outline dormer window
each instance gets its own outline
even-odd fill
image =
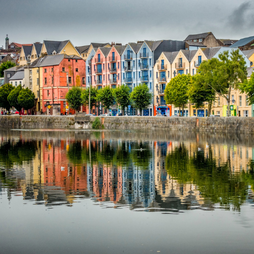
[[[199,39],[199,42],[202,42],[203,40],[204,39]]]
[[[56,51],[54,50],[52,53],[52,55],[56,55]]]
[[[197,39],[194,39],[193,42],[197,42]]]

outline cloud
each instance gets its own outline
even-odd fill
[[[231,31],[239,32],[236,30],[245,31],[245,32],[253,28],[253,22],[254,18],[253,11],[253,5],[250,0],[247,2],[243,3],[237,8],[233,11],[231,15],[230,14],[228,20],[227,24]]]

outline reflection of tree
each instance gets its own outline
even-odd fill
[[[151,157],[151,150],[148,143],[141,142],[140,144],[136,143],[132,146],[130,157],[135,166],[139,167],[139,169],[148,169],[149,167],[149,160]]]
[[[16,164],[20,165],[25,161],[29,161],[33,159],[36,153],[37,147],[36,148],[36,143],[32,141],[27,141],[25,142],[21,140],[14,144],[9,141],[8,141],[4,143],[0,146],[0,163],[2,163],[4,167],[8,168],[12,168],[14,164]]]
[[[209,153],[209,157],[205,157],[204,152],[200,151],[196,151],[192,157],[188,155],[188,151],[182,143],[175,151],[168,155],[166,159],[166,168],[169,174],[170,175],[175,178],[181,183],[192,183],[198,186],[198,188],[204,198],[210,200],[214,203],[219,203],[227,208],[232,204],[235,210],[240,210],[240,205],[245,202],[247,196],[248,184],[249,184],[246,175],[248,173],[232,174],[229,167],[230,163],[229,160],[225,165],[218,167],[216,164],[216,160],[213,158],[211,150]]]
[[[149,159],[151,156],[151,151],[147,143],[135,144],[131,146],[128,142],[122,142],[119,146],[117,142],[99,141],[90,141],[91,142],[90,146],[82,146],[81,141],[77,141],[71,144],[69,149],[67,155],[71,163],[75,165],[79,165],[88,162],[92,164],[98,163],[106,165],[127,166],[132,162],[137,166],[143,169],[147,169],[149,165]]]

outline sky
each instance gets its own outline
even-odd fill
[[[87,45],[93,42],[113,42],[122,43],[135,42],[141,40],[159,40],[164,39],[183,40],[190,34],[208,32],[212,31],[216,38],[221,39],[238,39],[254,35],[254,0],[194,0],[0,0],[0,46],[5,45],[5,37],[7,33],[11,42],[26,43],[42,42],[44,40],[70,40],[76,46]]]

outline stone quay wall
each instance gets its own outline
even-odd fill
[[[254,134],[254,118],[249,117],[211,117],[207,118],[189,117],[146,117],[138,116],[128,117],[123,116],[119,117],[100,117],[101,122],[106,130],[145,130],[160,131],[164,130],[173,131],[187,131],[209,133],[231,133]],[[92,123],[96,117],[86,117],[83,119],[76,116],[33,116],[24,116],[13,115],[9,116],[0,116],[0,128],[3,129],[91,129]]]

